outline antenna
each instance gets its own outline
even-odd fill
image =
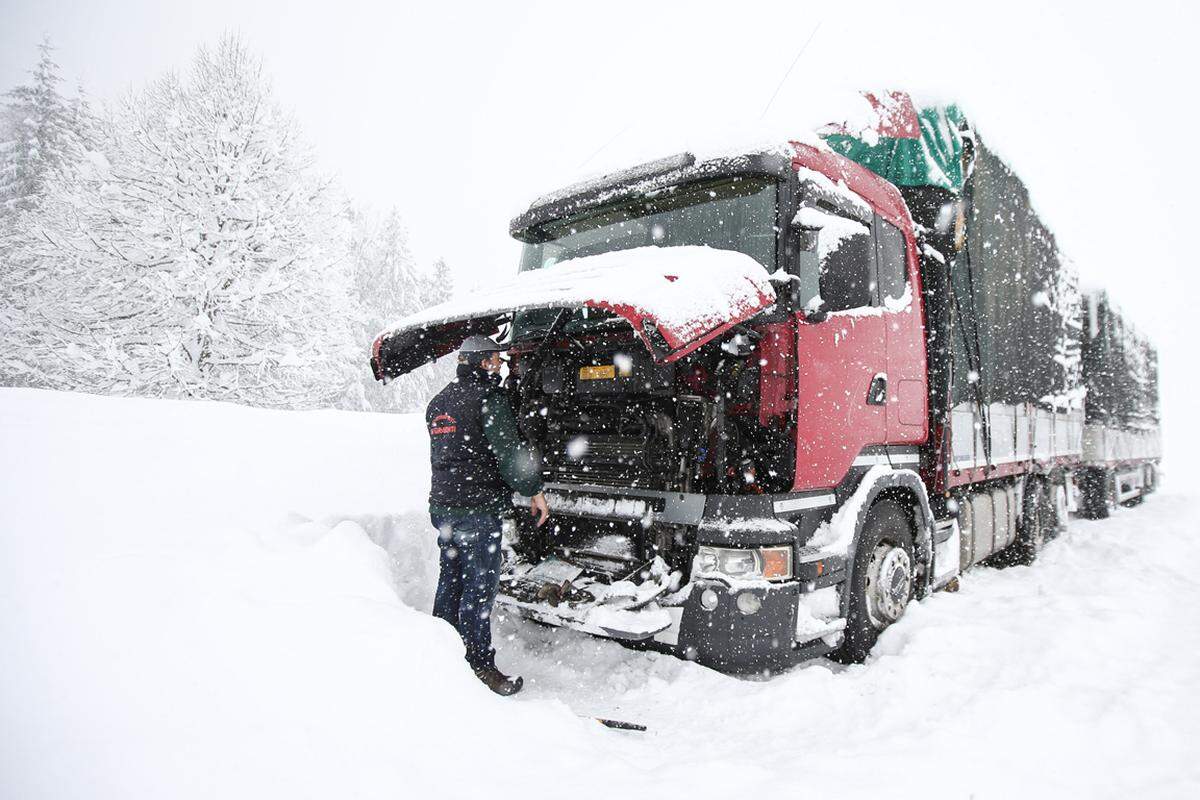
[[[628,131],[632,127],[633,123],[631,123],[614,135],[579,165],[576,169],[580,169],[588,164],[620,137]]]
[[[781,79],[774,92],[759,117],[759,122],[763,119],[795,66],[815,36],[823,21],[818,21],[808,38],[797,53],[791,64]]]

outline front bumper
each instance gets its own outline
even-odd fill
[[[786,668],[806,659],[826,654],[839,645],[842,620],[825,608],[815,615],[805,605],[812,592],[836,586],[844,579],[844,565],[839,559],[822,557],[819,564],[802,545],[827,515],[824,494],[815,505],[808,496],[728,496],[683,495],[660,492],[548,486],[558,517],[584,517],[690,527],[693,545],[742,548],[789,544],[796,548],[795,579],[778,582],[725,580],[719,577],[697,576],[680,590],[667,593],[639,610],[647,616],[599,628],[586,613],[572,613],[502,597],[497,599],[524,617],[665,652],[726,672],[746,674]],[[801,499],[804,505],[777,517],[776,507]],[[755,601],[739,604],[738,597],[751,594]]]
[[[681,604],[661,606],[657,603],[608,619],[571,612],[563,607],[556,608],[518,601],[501,593],[497,601],[522,616],[538,621],[628,643],[636,643],[725,672],[743,674],[782,670],[806,659],[823,655],[836,647],[839,640],[834,636],[815,637],[803,642],[795,641],[796,625],[802,585],[795,582],[776,585],[730,586],[718,580],[699,579],[678,595],[686,597]],[[748,615],[739,606],[738,598],[746,594],[755,595],[757,603],[743,601],[744,606],[756,608]]]
[[[833,646],[821,639],[798,644],[794,639],[801,584],[794,582],[763,586],[731,587],[718,580],[697,580],[684,604],[681,616],[678,640],[673,650],[679,656],[725,672],[750,673],[783,669],[805,659],[822,655],[832,650]],[[745,592],[757,596],[759,603],[756,613],[746,614],[739,608],[738,597]],[[706,590],[711,590],[717,601],[711,608],[706,608],[703,600]]]

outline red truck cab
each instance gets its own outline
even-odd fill
[[[700,161],[685,153],[539,199],[511,225],[514,236],[525,243],[520,273],[513,283],[405,320],[380,335],[371,363],[382,380],[453,350],[469,333],[505,333],[513,344],[509,388],[527,437],[541,452],[554,523],[542,531],[520,523],[511,534],[515,552],[502,583],[500,602],[527,616],[604,636],[643,641],[727,670],[770,669],[841,647],[854,598],[838,589],[854,570],[854,544],[831,530],[832,518],[860,488],[864,474],[875,468],[874,491],[896,496],[899,556],[876,566],[875,584],[888,580],[896,615],[913,594],[928,589],[933,578],[932,513],[919,475],[920,447],[929,438],[921,280],[913,224],[898,190],[872,172],[817,145],[792,142],[773,149]],[[849,655],[861,658],[863,641],[855,641]]]

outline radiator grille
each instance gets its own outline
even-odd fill
[[[587,451],[577,460],[568,455],[567,445],[575,436],[557,438],[549,443],[544,455],[547,478],[555,482],[621,487],[655,489],[665,488],[666,478],[665,470],[653,468],[648,462],[647,442],[643,439],[610,435],[596,435],[576,434],[587,436]]]
[[[549,414],[549,423],[542,442],[545,471],[548,480],[563,483],[663,490],[671,488],[675,447],[671,438],[670,406],[660,401],[616,398],[610,400],[581,402],[571,401],[553,404]],[[586,441],[586,447],[581,447],[580,436]]]

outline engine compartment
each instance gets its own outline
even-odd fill
[[[794,466],[794,337],[785,323],[739,326],[676,362],[659,363],[627,325],[600,326],[599,332],[572,333],[569,327],[540,336],[514,337],[507,385],[524,436],[541,454],[543,479],[558,502],[547,525],[538,530],[519,514],[512,563],[506,571],[504,593],[530,610],[549,599],[569,610],[612,600],[612,585],[657,586],[655,597],[673,591],[688,579],[697,544],[695,529],[658,518],[663,502],[656,492],[694,495],[779,493],[791,490]],[[556,569],[542,569],[543,564],[567,565],[569,575],[560,583]]]
[[[658,363],[630,330],[583,336],[563,335],[554,341],[514,345],[509,385],[525,437],[540,451],[546,483],[708,494],[749,494],[788,491],[792,484],[794,415],[776,399],[769,413],[764,414],[763,394],[778,393],[775,383],[789,379],[769,367],[780,360],[777,350],[791,339],[757,326],[739,326],[725,336],[672,363]]]

